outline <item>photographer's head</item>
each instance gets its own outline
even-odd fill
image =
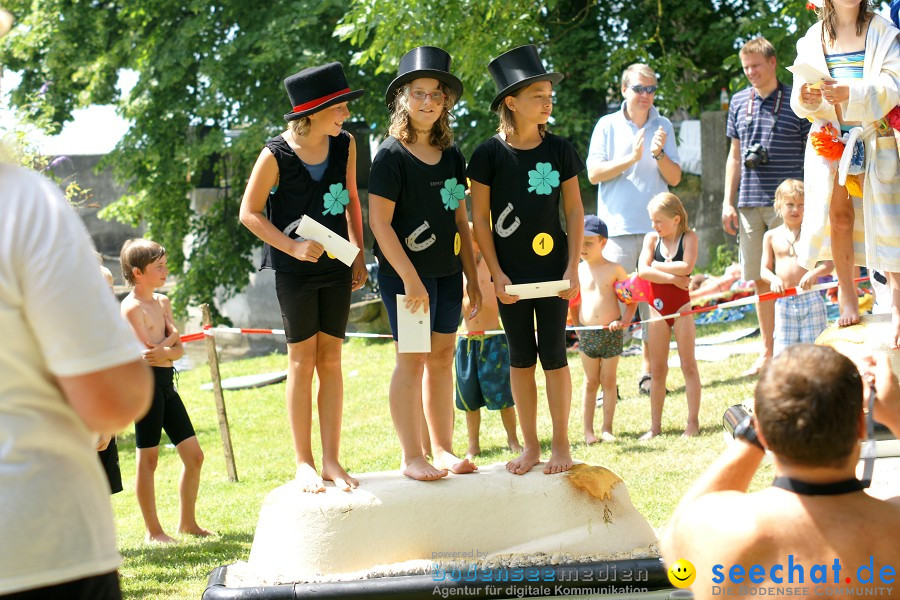
[[[862,379],[856,366],[846,357],[830,347],[800,344],[788,347],[763,369],[756,387],[754,412],[760,434],[768,448],[785,464],[806,467],[842,467],[857,459],[855,454],[861,434],[863,390]]]

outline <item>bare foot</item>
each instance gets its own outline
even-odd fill
[[[754,376],[758,375],[763,368],[767,363],[770,357],[764,355],[760,355],[754,363],[747,369],[740,374],[744,377]]]
[[[607,443],[611,443],[616,441],[616,437],[610,432],[604,430],[601,434],[601,439],[602,441]]]
[[[448,476],[448,469],[438,469],[433,466],[423,457],[417,457],[411,461],[408,465],[401,465],[403,474],[413,479],[423,481],[432,481]]]
[[[325,481],[332,481],[335,487],[343,491],[350,491],[351,488],[355,488],[359,486],[359,481],[349,475],[343,467],[338,462],[332,463],[323,461],[322,478]]]
[[[523,447],[516,438],[509,439],[507,444],[510,451],[521,453],[523,451]]]
[[[698,424],[688,424],[685,430],[684,429],[683,437],[693,437],[699,434],[700,430]]]
[[[646,441],[651,439],[661,434],[660,433],[659,431],[655,432],[651,430],[642,435],[639,439],[639,441]]]
[[[859,323],[859,302],[854,289],[852,294],[839,294],[839,301],[841,309],[840,315],[837,321],[839,327],[846,327]]]
[[[303,491],[313,493],[325,492],[324,482],[318,474],[314,466],[307,463],[301,463],[297,465],[295,479],[302,487]]]
[[[460,459],[451,453],[442,451],[436,452],[434,464],[437,468],[448,470],[456,474],[467,474],[475,471],[478,467],[467,458]]]
[[[466,454],[466,458],[471,459],[478,456],[481,452],[480,445],[476,443],[477,444],[470,444],[467,450]]]
[[[588,445],[592,445],[597,443],[598,439],[595,435],[593,431],[587,432],[586,430],[585,435],[585,443]]]
[[[151,534],[147,533],[145,537],[145,541],[151,543],[155,543],[170,544],[177,543],[177,540],[169,536],[163,532],[156,534]]]
[[[506,465],[507,470],[518,475],[522,475],[530,471],[536,465],[540,463],[540,452],[538,447],[533,450],[526,447],[518,457],[508,462]]]
[[[551,453],[550,459],[545,465],[543,470],[544,474],[555,474],[564,472],[570,470],[574,464],[568,447],[561,451],[555,451]]]
[[[203,528],[196,524],[192,526],[183,528],[179,526],[179,533],[191,535],[201,537],[207,537],[217,535],[215,532]]]

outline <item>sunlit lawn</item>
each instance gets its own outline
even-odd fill
[[[125,491],[113,497],[118,529],[119,548],[125,559],[121,572],[124,591],[128,598],[200,598],[212,568],[248,558],[259,509],[267,493],[292,478],[294,469],[289,430],[285,416],[283,383],[255,390],[225,392],[240,483],[228,482],[211,392],[201,391],[199,385],[209,380],[208,368],[202,366],[180,374],[179,388],[190,413],[206,456],[198,506],[199,523],[218,532],[219,536],[208,540],[184,538],[174,546],[147,545],[143,540],[143,524],[134,494],[134,429],[120,435],[119,443]],[[649,427],[649,397],[636,394],[641,365],[639,356],[621,358],[618,374],[622,396],[615,418],[616,443],[588,447],[583,443],[581,415],[582,370],[577,353],[569,353],[574,393],[569,429],[575,460],[606,466],[620,475],[628,486],[634,504],[655,528],[664,524],[686,488],[723,448],[722,415],[727,407],[751,396],[754,380],[739,376],[755,359],[755,354],[738,354],[721,362],[700,362],[703,391],[701,418],[702,435],[693,439],[680,438],[686,417],[683,379],[678,368],[670,369],[662,436],[647,443],[636,441]],[[390,419],[387,396],[394,351],[388,343],[351,341],[344,346],[345,399],[342,450],[343,464],[354,473],[396,469],[399,462],[399,448]],[[173,534],[177,524],[177,481],[180,465],[175,449],[167,448],[161,451],[156,481],[160,518],[168,533]],[[480,464],[489,464],[514,457],[505,447],[505,436],[498,414],[490,413],[483,416]],[[287,362],[283,354],[222,364],[222,377],[283,370]],[[753,313],[736,323],[698,327],[698,337],[756,325]],[[539,434],[549,450],[550,418],[542,395],[539,418]],[[464,415],[456,410],[455,447],[462,453],[467,446]],[[763,472],[754,483],[758,488],[772,475]],[[596,425],[598,433],[603,411],[597,410]],[[320,455],[318,435],[314,436],[314,451]],[[539,371],[538,382],[543,393],[542,377]]]

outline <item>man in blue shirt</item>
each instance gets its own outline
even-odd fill
[[[779,183],[789,178],[803,179],[803,164],[805,145],[810,126],[809,120],[799,118],[790,107],[791,87],[776,80],[776,50],[764,37],[756,37],[741,47],[739,55],[744,72],[751,85],[733,96],[729,106],[727,121],[727,135],[731,141],[725,176],[725,191],[722,214],[723,229],[730,235],[738,234],[743,279],[755,281],[757,293],[767,293],[770,287],[761,277],[762,240],[766,231],[782,224],[774,206],[774,193]],[[755,363],[743,375],[755,375],[773,354],[774,302],[757,303],[757,312],[764,349]]]
[[[598,184],[598,215],[608,226],[609,238],[603,255],[609,260],[620,264],[629,272],[636,271],[644,236],[652,229],[646,206],[652,197],[680,183],[682,173],[672,123],[653,107],[657,83],[656,73],[648,66],[640,63],[631,65],[623,72],[621,88],[624,99],[620,111],[601,117],[592,134],[587,161],[588,178],[592,184]],[[642,393],[649,393],[650,367],[647,343],[643,345],[643,373],[639,386]],[[640,304],[641,319],[650,316],[646,304]],[[643,335],[648,334],[645,326]]]

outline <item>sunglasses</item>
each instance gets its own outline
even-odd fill
[[[633,85],[629,87],[633,92],[639,95],[645,93],[650,94],[654,94],[659,87],[656,85],[645,86],[639,85]]]

